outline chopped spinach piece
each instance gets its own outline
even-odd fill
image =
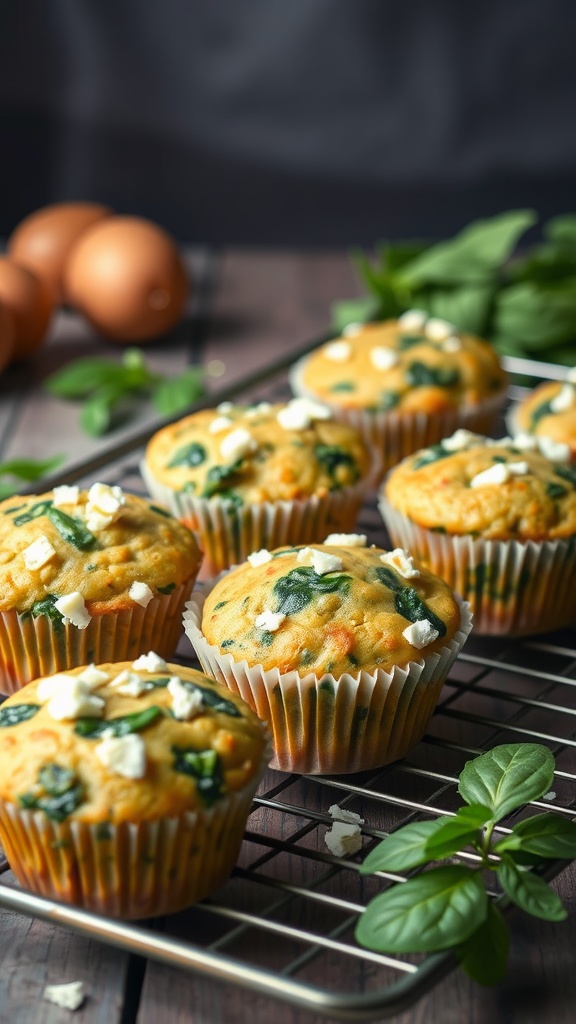
[[[223,649],[227,649],[235,645],[235,641],[232,639],[226,639],[222,641],[220,645]]]
[[[421,344],[426,342],[425,336],[421,334],[400,334],[398,337],[398,347],[400,351],[404,351],[416,345]]]
[[[266,647],[271,645],[274,640],[274,633],[267,630],[259,630],[257,638],[261,645]]]
[[[8,509],[4,510],[3,515],[10,515],[17,511],[22,510],[20,509],[26,508],[26,502],[15,506],[13,506]]]
[[[356,390],[356,386],[353,382],[349,381],[340,381],[330,387],[330,391],[334,393],[339,393],[352,392]]]
[[[51,523],[54,525],[64,540],[72,544],[80,550],[88,550],[94,547],[97,543],[96,538],[88,529],[83,522],[68,515],[57,508],[51,506],[46,510],[46,514]]]
[[[440,367],[430,366],[424,363],[416,361],[410,364],[406,371],[406,380],[413,387],[429,386],[450,387],[459,382],[459,373],[456,368]]]
[[[107,720],[88,717],[78,718],[74,727],[74,732],[83,737],[93,739],[101,738],[104,733],[108,733],[112,736],[117,737],[124,736],[131,733],[139,732],[156,721],[163,713],[161,708],[157,706],[152,706],[137,712]]]
[[[199,793],[204,803],[209,806],[225,793],[222,769],[218,754],[212,748],[201,751],[175,746],[171,746],[174,757],[173,767],[174,771],[188,775],[194,779]]]
[[[158,592],[164,595],[168,595],[172,593],[176,587],[176,583],[172,582],[164,586],[157,587]]]
[[[14,525],[17,526],[23,525],[46,514],[48,509],[53,505],[52,500],[46,500],[44,501],[35,503],[24,513],[14,519]]]
[[[227,714],[232,717],[241,717],[241,713],[234,703],[225,697],[219,690],[201,686],[186,680],[182,680],[184,687],[190,692],[200,691],[204,705],[213,709],[213,710]]]
[[[33,810],[41,810],[53,821],[62,822],[78,807],[84,798],[83,787],[79,784],[76,774],[72,771],[55,764],[48,764],[40,768],[37,785],[34,791],[22,794],[18,797],[19,803],[23,808]]]
[[[555,465],[554,470],[555,474],[559,476],[563,479],[569,482],[576,488],[576,467],[572,467],[567,465]]]
[[[150,509],[156,513],[166,518],[172,518],[171,513],[165,509],[150,503]]]
[[[400,399],[400,393],[388,390],[385,390],[380,393],[380,397],[377,409],[377,411],[381,411],[385,412],[390,411],[398,406]]]
[[[320,444],[315,446],[314,452],[317,460],[327,473],[332,481],[337,484],[339,483],[336,475],[339,467],[344,466],[349,468],[352,473],[352,478],[354,481],[358,479],[359,473],[358,467],[355,460],[351,454],[337,446],[331,445]]]
[[[201,496],[209,498],[226,489],[232,479],[239,471],[242,460],[240,459],[229,465],[216,465],[211,467],[208,471],[205,481],[204,489]]]
[[[441,442],[431,446],[426,449],[414,460],[413,467],[415,470],[427,465],[431,464],[451,454],[448,450],[444,448]]]
[[[336,574],[332,573],[321,576],[311,567],[304,566],[293,569],[285,576],[278,579],[274,585],[273,590],[278,602],[276,611],[288,615],[299,611],[311,602],[315,595],[348,590],[351,580],[350,576],[343,574]]]
[[[63,618],[62,614],[55,606],[58,597],[49,593],[46,597],[35,602],[27,612],[23,613],[23,617],[30,615],[34,618],[44,615],[50,619],[56,632],[64,629]]]
[[[14,726],[33,717],[40,709],[40,705],[36,704],[15,704],[15,705],[0,707],[0,727],[2,728]]]
[[[234,513],[236,509],[240,508],[244,503],[243,498],[236,492],[231,489],[227,488],[221,490],[218,495],[221,501],[228,506],[227,510],[230,515]]]
[[[553,482],[548,482],[545,487],[547,495],[553,500],[558,499],[564,497],[568,493],[567,489],[563,485]]]
[[[192,442],[177,449],[172,458],[167,464],[167,468],[186,467],[193,468],[205,462],[207,457],[207,452],[204,446],[196,442]]]
[[[181,493],[195,493],[197,489],[197,485],[195,481],[187,481],[180,490]]]
[[[110,826],[107,822],[103,822],[98,824],[96,828],[96,839],[99,841],[104,841],[108,840],[112,838],[112,832]]]
[[[530,419],[530,430],[533,430],[540,420],[545,417],[554,414],[551,405],[553,398],[541,403],[531,412]]]
[[[440,636],[445,636],[447,630],[444,622],[438,618],[420,597],[414,588],[403,584],[392,568],[374,568],[374,574],[380,582],[393,592],[396,611],[411,622],[415,622],[427,619]]]
[[[218,610],[226,605],[228,603],[227,599],[219,602],[214,606],[214,610]]]
[[[52,796],[59,796],[69,791],[76,781],[75,774],[70,769],[64,768],[54,763],[46,765],[40,769],[38,779],[45,792]]]

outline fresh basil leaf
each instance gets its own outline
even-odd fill
[[[185,411],[196,401],[203,396],[205,391],[203,381],[204,371],[196,367],[192,367],[173,377],[163,379],[155,386],[152,392],[152,402],[157,411],[164,416],[171,416]]]
[[[512,850],[520,850],[534,854],[540,858],[563,858],[570,859],[576,857],[576,822],[552,812],[545,812],[526,819],[516,824],[511,833],[500,840],[494,847],[494,853]]]
[[[479,803],[491,809],[496,822],[522,805],[540,797],[551,788],[554,772],[554,758],[549,749],[539,744],[521,743],[501,745],[466,763],[460,777],[458,791],[465,801],[470,804]]]
[[[90,357],[76,360],[70,363],[52,375],[44,382],[44,386],[48,392],[57,397],[71,399],[87,397],[97,389],[105,385],[113,384],[117,385],[124,380],[125,371],[119,364],[110,360]]]
[[[531,915],[545,920],[554,921],[564,920],[567,916],[567,911],[560,898],[540,876],[528,870],[522,870],[515,865],[512,860],[505,856],[497,869],[497,875],[505,893],[512,902]]]
[[[529,352],[535,352],[548,347],[573,341],[576,334],[576,276],[554,285],[542,286],[532,282],[526,282],[510,286],[502,290],[498,296],[495,308],[494,328],[497,333],[519,340],[523,348]]]
[[[60,465],[64,458],[63,454],[42,460],[16,459],[9,460],[0,464],[0,475],[9,475],[30,482],[38,480]]]
[[[11,727],[31,718],[40,710],[40,705],[34,704],[15,704],[17,705],[4,706],[0,707],[0,728]]]
[[[559,248],[568,250],[576,253],[576,214],[564,214],[555,217],[549,220],[544,227],[544,234],[550,241],[556,244]]]
[[[489,219],[472,222],[453,238],[432,246],[421,255],[403,267],[401,273],[403,282],[412,287],[428,284],[454,284],[458,282],[483,282],[492,277],[497,269],[508,260],[522,234],[535,223],[536,214],[529,210],[517,210],[497,215]]]
[[[446,866],[424,872],[404,883],[398,883],[374,898],[360,917],[355,933],[357,941],[364,946],[384,952],[431,952],[449,948],[464,942],[486,919],[488,898],[479,873],[462,866]]]
[[[360,873],[365,874],[374,873],[379,871],[398,872],[405,872],[430,860],[426,850],[426,845],[430,837],[434,835],[447,819],[441,816],[439,819],[411,823],[392,833],[368,854],[360,868]]]
[[[419,293],[415,300],[418,306],[424,308],[432,315],[455,325],[458,330],[483,337],[488,328],[490,314],[497,289],[496,282],[472,284],[468,283],[453,287],[429,288],[423,293]]]
[[[111,428],[113,410],[119,398],[118,394],[96,392],[92,397],[87,400],[80,414],[80,423],[82,428],[88,435],[97,437],[106,433]]]
[[[163,713],[161,708],[157,706],[151,706],[140,711],[110,719],[99,719],[91,717],[78,718],[74,726],[74,732],[83,737],[93,739],[101,738],[103,734],[107,733],[114,737],[118,737],[141,731],[155,722]]]
[[[277,606],[276,611],[288,615],[299,611],[311,602],[314,597],[319,594],[334,593],[338,591],[347,592],[351,579],[349,575],[331,573],[321,576],[311,567],[304,566],[293,569],[285,576],[278,579],[274,584],[273,592],[277,600]]]
[[[429,860],[443,859],[451,856],[466,846],[472,844],[478,839],[480,828],[493,817],[490,809],[478,804],[461,807],[454,817],[448,818],[436,832],[431,835],[426,844],[426,851]]]
[[[456,951],[460,965],[466,974],[481,985],[492,986],[502,982],[506,974],[510,943],[508,928],[502,914],[492,901],[489,901],[486,919],[480,926]]]
[[[331,306],[331,323],[335,331],[339,334],[351,323],[364,323],[369,321],[375,317],[378,309],[377,303],[373,296],[364,296],[359,298],[334,302]]]

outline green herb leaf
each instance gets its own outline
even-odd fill
[[[415,589],[402,583],[394,570],[389,568],[376,568],[373,573],[380,582],[394,592],[394,600],[396,611],[411,622],[415,622],[427,619],[440,636],[445,636],[447,629],[446,625],[426,604],[419,596]]]
[[[222,796],[224,792],[224,784],[221,764],[217,753],[212,748],[200,751],[192,749],[173,746],[171,751],[174,755],[173,770],[190,776],[195,780],[198,791],[204,803],[209,806]]]
[[[83,788],[78,782],[76,774],[72,771],[55,764],[47,764],[40,769],[38,776],[38,782],[35,790],[18,796],[19,803],[23,808],[33,810],[41,810],[52,820],[62,823],[80,804],[84,798]]]
[[[364,323],[369,321],[374,318],[378,309],[378,305],[373,296],[364,296],[356,299],[334,302],[331,307],[331,322],[336,332],[341,333],[350,323]]]
[[[417,361],[415,361],[408,366],[405,372],[406,379],[409,385],[413,387],[425,387],[429,386],[450,387],[458,383],[459,377],[459,373],[456,368],[444,367],[436,367]]]
[[[488,899],[479,873],[462,866],[445,866],[425,872],[402,884],[398,883],[373,899],[360,918],[355,933],[359,944],[385,952],[431,952],[449,948],[463,942],[482,924],[486,917]]]
[[[311,567],[304,566],[293,569],[285,576],[278,579],[274,585],[273,592],[278,602],[276,611],[288,615],[298,612],[312,601],[317,594],[335,593],[339,591],[346,592],[350,584],[351,577],[347,575],[331,573],[321,576]]]
[[[206,448],[201,444],[196,442],[192,442],[178,448],[170,460],[167,464],[167,468],[173,468],[182,466],[187,467],[196,467],[206,461],[207,455]]]
[[[76,779],[74,772],[57,764],[48,764],[40,769],[38,779],[39,783],[48,794],[52,796],[59,796],[67,792],[74,786]]]
[[[33,717],[40,709],[40,705],[34,704],[18,704],[14,705],[0,707],[0,728],[10,727],[16,725]]]
[[[204,706],[209,707],[218,712],[222,712],[232,717],[242,717],[240,712],[236,705],[217,689],[212,689],[207,687],[203,687],[188,681],[184,681],[184,687],[191,692],[198,691],[201,695]]]
[[[494,853],[513,850],[522,850],[536,855],[540,858],[576,858],[576,822],[568,819],[559,814],[549,812],[545,812],[526,819],[516,824],[511,833],[497,842],[494,847]]]
[[[141,731],[155,722],[164,714],[159,706],[151,706],[140,711],[110,719],[101,719],[86,717],[77,719],[74,728],[76,734],[86,738],[95,739],[101,738],[104,733],[118,737]]]
[[[461,807],[456,815],[445,821],[442,825],[428,840],[426,846],[426,851],[429,860],[447,858],[456,853],[461,849],[477,840],[480,828],[493,817],[490,809],[479,804]]]
[[[20,526],[25,524],[36,518],[46,515],[48,510],[53,504],[52,500],[47,500],[34,503],[27,511],[14,518],[14,526]]]
[[[497,985],[503,980],[506,974],[510,942],[508,929],[500,910],[489,900],[486,919],[480,926],[456,951],[461,967],[473,980],[485,986]]]
[[[425,863],[430,860],[426,847],[429,839],[434,835],[447,819],[443,816],[438,819],[412,823],[403,827],[392,833],[370,852],[360,867],[360,873],[365,874],[374,873],[379,871],[394,872],[404,872]]]
[[[540,876],[531,871],[520,869],[510,858],[505,857],[497,869],[497,874],[503,889],[509,899],[522,909],[533,916],[550,921],[559,921],[567,918],[567,911],[559,897]]]
[[[340,481],[338,472],[341,466],[346,468],[351,471],[345,475],[346,482],[353,482],[357,480],[359,475],[358,467],[354,458],[350,453],[335,445],[330,445],[320,444],[315,446],[314,451],[315,456],[318,462],[327,473],[334,485],[339,485]]]
[[[210,498],[227,489],[230,482],[237,474],[241,466],[242,460],[240,459],[229,465],[215,465],[210,468],[206,476],[202,497]]]
[[[185,411],[204,394],[204,373],[202,369],[195,367],[183,371],[180,375],[162,379],[152,390],[152,401],[157,411],[163,416],[171,416]]]
[[[58,455],[42,460],[34,460],[18,458],[6,461],[0,464],[0,475],[14,477],[29,482],[33,482],[40,479],[48,473],[55,469],[63,462],[64,455]],[[7,492],[6,496],[10,496]]]
[[[47,517],[56,528],[64,540],[72,544],[80,550],[89,550],[95,546],[97,542],[95,536],[91,533],[83,522],[68,515],[60,509],[50,506],[46,512]]]
[[[520,743],[497,746],[487,753],[467,762],[460,776],[458,791],[465,801],[470,804],[479,803],[491,809],[496,822],[522,805],[540,797],[551,788],[554,772],[554,757],[547,748],[539,744]]]

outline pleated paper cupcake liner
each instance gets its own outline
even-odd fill
[[[474,616],[474,632],[493,635],[504,634],[519,636],[541,633],[571,625],[576,621],[576,601],[574,595],[574,581],[576,569],[576,540],[518,541],[489,540],[439,533],[421,527],[393,508],[385,496],[380,497],[379,508],[393,543],[409,551],[415,558],[440,577],[469,604]]]
[[[182,632],[182,610],[195,582],[195,576],[178,585],[169,595],[155,595],[145,608],[135,603],[132,607],[119,611],[94,615],[85,629],[42,615],[34,617],[29,613],[20,614],[12,610],[0,614],[0,692],[9,695],[33,679],[90,663],[103,663],[136,659],[141,654],[153,650],[161,657],[168,658],[172,656]]]
[[[502,390],[475,404],[431,412],[406,411],[372,412],[356,408],[345,408],[322,397],[321,401],[330,408],[335,418],[355,428],[371,451],[373,458],[373,469],[370,482],[375,487],[388,471],[405,457],[422,448],[428,447],[451,435],[460,427],[475,433],[490,435],[506,400],[506,391]],[[319,400],[318,396],[303,384],[303,370],[309,357],[305,357],[291,368],[290,381],[294,394]]]
[[[187,606],[184,616],[185,631],[206,673],[243,697],[272,730],[275,753],[270,766],[282,771],[312,774],[348,773],[378,767],[402,757],[422,738],[448,673],[471,628],[471,617],[466,605],[460,601],[461,617],[460,628],[453,640],[439,651],[403,667],[395,666],[389,673],[379,669],[373,673],[361,672],[356,676],[346,674],[338,678],[328,673],[319,677],[312,673],[302,677],[296,672],[281,673],[278,669],[266,670],[261,666],[249,666],[246,661],[239,662],[208,643],[201,631],[202,612],[205,596],[196,591]]]
[[[12,803],[0,801],[0,835],[10,865],[21,885],[37,894],[118,918],[133,919],[173,913],[203,898],[227,880],[237,859],[253,797],[265,767],[264,761],[260,773],[242,790],[228,795],[211,808],[149,822],[85,824],[77,821],[58,823],[50,821],[43,812],[22,809]]]
[[[329,492],[323,496],[314,495],[302,500],[254,503],[238,507],[214,497],[209,499],[197,498],[190,494],[174,491],[155,480],[143,463],[141,472],[149,492],[155,501],[168,508],[171,513],[192,529],[204,554],[203,576],[214,576],[223,570],[245,561],[249,554],[262,548],[273,549],[277,547],[323,541],[331,532],[353,532],[366,489],[366,482],[362,481],[353,486]]]

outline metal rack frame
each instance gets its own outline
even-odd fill
[[[561,635],[513,642],[510,638],[470,638],[454,665],[426,736],[405,760],[368,773],[335,777],[298,777],[269,770],[255,800],[238,864],[231,881],[210,899],[160,924],[127,924],[36,896],[7,881],[8,863],[0,862],[0,907],[57,924],[138,955],[247,989],[333,1019],[361,1021],[386,1017],[410,1006],[456,965],[451,953],[423,957],[394,957],[365,950],[354,943],[353,928],[368,899],[384,886],[403,881],[402,876],[382,872],[368,878],[359,875],[359,858],[342,859],[331,856],[323,841],[325,831],[333,823],[327,808],[334,802],[363,813],[364,853],[389,832],[419,818],[455,813],[457,777],[466,760],[499,743],[515,739],[547,743],[557,759],[554,791],[531,806],[574,817],[576,770],[576,634],[566,631]],[[134,457],[159,423],[45,481],[45,487],[85,479],[106,467],[109,481],[143,491]],[[277,379],[297,357],[318,344],[319,340],[194,408],[231,398],[277,397],[286,390],[285,378]],[[563,368],[511,358],[506,368],[527,378],[562,379]],[[360,526],[373,542],[386,546],[384,529],[374,503],[364,508]],[[308,980],[310,970],[331,978],[324,987]],[[174,661],[194,664],[183,642]],[[551,876],[561,871],[563,861],[551,865]],[[511,395],[517,397],[523,392],[513,385]],[[505,833],[509,822],[497,826]]]

